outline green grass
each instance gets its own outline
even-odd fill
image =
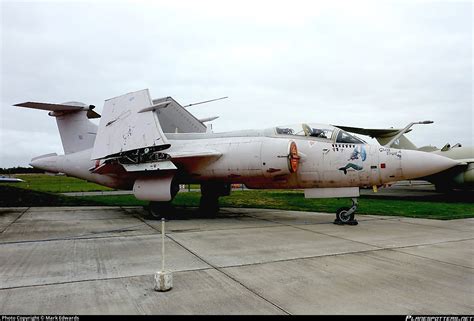
[[[137,200],[133,195],[66,197],[51,193],[111,190],[105,187],[79,179],[63,176],[53,176],[40,174],[15,175],[25,180],[25,183],[5,184],[0,185],[0,206],[51,206],[98,205],[127,206],[142,206],[148,204],[148,202]],[[358,214],[387,215],[441,219],[453,219],[474,217],[474,203],[465,200],[453,201],[446,197],[430,201],[400,200],[366,197],[362,196],[359,201]],[[322,212],[334,213],[339,207],[350,206],[351,202],[347,199],[305,199],[302,191],[260,190],[250,191],[233,191],[230,197],[220,197],[220,206],[227,207],[266,208],[288,210]],[[183,192],[178,194],[173,203],[178,206],[199,206],[200,192]],[[198,185],[192,185],[191,188],[198,188]]]
[[[236,191],[232,192],[231,196],[220,198],[220,206],[225,207],[250,208],[264,208],[301,211],[322,212],[335,213],[338,208],[351,205],[351,201],[347,199],[305,199],[303,193],[298,191],[275,191]],[[359,201],[359,205],[358,214],[363,214],[397,216],[401,216],[419,218],[440,219],[445,220],[450,219],[469,218],[474,217],[474,204],[470,203],[457,203],[412,201],[377,199],[361,197]],[[81,197],[81,199],[106,205],[135,206],[142,206],[147,204],[147,202],[138,200],[132,195],[119,195],[117,196],[97,196]],[[179,206],[199,206],[200,193],[196,192],[187,192],[185,193],[179,193],[174,200],[173,204]]]
[[[83,192],[94,191],[113,190],[107,187],[76,178],[59,175],[33,174],[19,174],[14,177],[22,179],[26,182],[3,184],[4,185],[20,188],[42,192],[60,193],[67,192]]]
[[[42,192],[58,193],[75,192],[107,191],[112,190],[113,189],[80,179],[61,175],[33,174],[17,174],[13,177],[23,179],[25,182],[17,183],[11,183],[1,184],[3,185],[21,188],[31,190]],[[190,189],[199,189],[201,185],[195,184],[191,184]],[[188,189],[189,185],[186,185],[186,189]]]
[[[69,197],[61,195],[24,189],[12,186],[7,186],[2,184],[0,187],[0,207],[20,207],[43,206],[74,206],[97,205],[102,205],[102,203],[89,199],[84,199]]]
[[[303,211],[324,212],[335,213],[338,208],[351,205],[351,201],[347,199],[308,199],[304,198],[304,193],[296,191],[234,191],[231,196],[221,198],[220,201],[221,206],[252,208],[267,208],[287,210]],[[450,219],[474,217],[474,204],[470,203],[455,203],[433,202],[375,199],[360,197],[358,214],[388,215],[442,219]],[[176,198],[175,203],[179,205],[197,206],[200,193],[187,193],[195,195],[186,195],[183,193]]]

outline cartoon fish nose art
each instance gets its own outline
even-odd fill
[[[339,168],[339,170],[341,170],[345,173],[343,174],[347,174],[347,170],[349,169],[353,169],[357,171],[359,171],[363,169],[363,167],[353,163],[349,163],[343,167]]]
[[[367,158],[367,154],[364,146],[363,145],[359,146],[356,146],[351,154],[350,158],[348,160],[349,162],[344,166],[337,169],[340,170],[346,175],[348,169],[352,169],[356,171],[360,171],[364,169],[363,164],[362,164]],[[358,164],[352,161],[358,161],[356,160],[360,160],[361,164]]]

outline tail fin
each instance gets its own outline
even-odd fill
[[[389,147],[400,149],[416,150],[419,148],[414,144],[403,134],[402,135],[398,137],[395,141],[388,146]],[[381,137],[375,137],[378,142],[383,146],[387,145],[397,134],[395,134],[391,136]]]
[[[90,106],[77,102],[69,102],[62,104],[55,104],[32,102],[27,102],[23,103],[17,104],[15,106],[37,109],[49,110],[49,116],[55,116],[60,134],[63,147],[65,154],[75,153],[93,147],[97,132],[98,126],[87,119],[90,118],[98,118],[101,116],[93,111],[94,106],[90,105]]]

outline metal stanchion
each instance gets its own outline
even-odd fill
[[[163,217],[161,221],[162,222],[161,226],[162,244],[162,260],[161,271],[156,272],[154,277],[155,283],[154,290],[162,292],[169,291],[172,287],[173,280],[171,271],[165,271],[165,220]]]

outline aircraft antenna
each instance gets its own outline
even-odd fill
[[[223,97],[218,98],[205,101],[194,103],[183,106],[184,108],[189,107],[195,105],[202,104],[215,101],[219,100],[226,99],[229,97],[227,96]]]

